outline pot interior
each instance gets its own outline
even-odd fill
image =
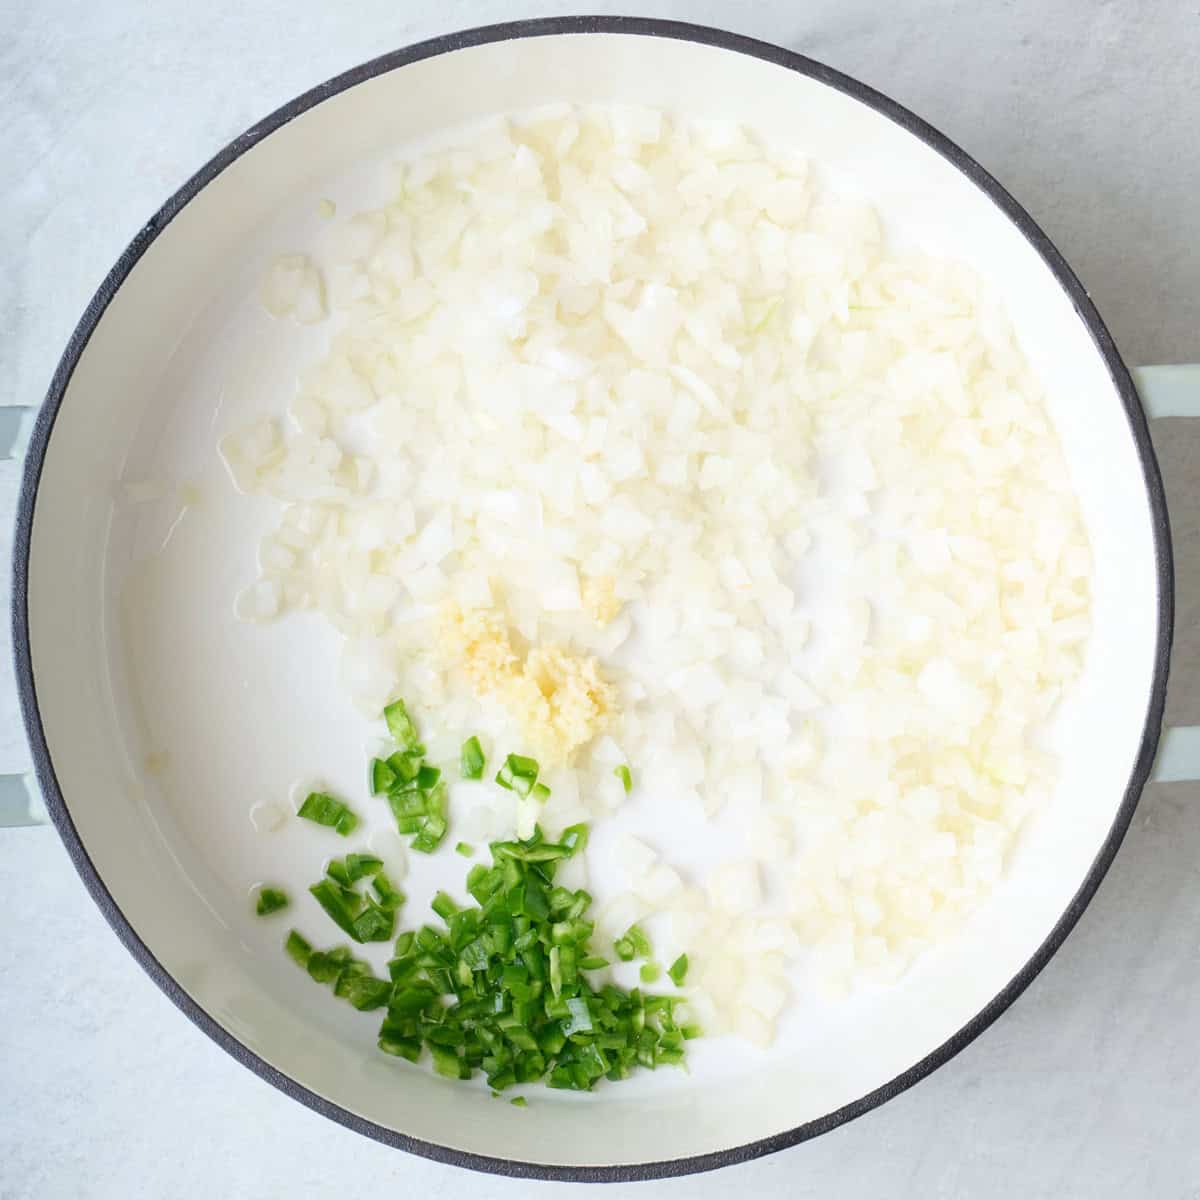
[[[31,663],[49,762],[81,845],[123,919],[190,999],[242,1045],[309,1091],[386,1129],[471,1154],[561,1166],[631,1164],[703,1155],[756,1141],[831,1115],[912,1068],[980,1013],[1016,976],[1062,918],[1110,833],[1143,739],[1159,634],[1155,536],[1141,460],[1120,395],[1088,328],[1045,260],[985,191],[916,135],[862,101],[810,76],[726,48],[671,38],[606,32],[541,36],[466,46],[369,77],[281,124],[206,183],[155,238],[121,283],[82,351],[53,425],[36,500],[28,576]],[[359,786],[363,723],[336,688],[336,637],[304,616],[267,631],[232,620],[232,596],[253,577],[255,544],[271,518],[267,502],[234,501],[216,454],[217,437],[245,418],[282,410],[298,363],[314,353],[310,338],[265,317],[254,296],[264,264],[316,236],[318,200],[331,195],[347,213],[367,198],[387,155],[464,122],[560,100],[649,104],[686,117],[731,118],[807,153],[874,201],[890,234],[973,264],[1007,305],[1062,440],[1094,553],[1094,628],[1086,671],[1054,725],[1062,775],[1052,806],[1031,826],[991,902],[956,939],[923,958],[899,984],[837,1003],[803,999],[769,1053],[719,1039],[695,1043],[691,1075],[667,1072],[582,1097],[546,1091],[525,1111],[374,1053],[375,1024],[310,984],[278,950],[284,926],[247,917],[246,887],[294,858],[314,877],[328,846],[305,830],[266,850],[245,819],[248,806],[309,771]],[[121,485],[133,480],[196,488],[200,501],[184,514],[171,502],[131,505]],[[186,555],[190,570],[171,569],[174,554]],[[132,583],[150,603],[130,606]]]

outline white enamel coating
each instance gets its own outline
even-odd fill
[[[257,1055],[319,1095],[384,1126],[442,1145],[501,1158],[579,1165],[635,1163],[709,1153],[785,1131],[856,1100],[918,1063],[986,1006],[1030,958],[1069,904],[1108,833],[1134,763],[1146,715],[1157,633],[1157,580],[1150,512],[1138,456],[1119,397],[1088,332],[1042,259],[980,189],[917,138],[849,96],[781,67],[701,44],[614,34],[534,38],[458,50],[378,77],[323,103],[264,139],[207,186],[154,242],[112,301],[78,364],[49,442],[35,513],[29,583],[32,660],[42,721],[58,782],[87,853],[135,932],[195,1002]],[[281,408],[294,367],[286,341],[258,346],[250,372],[230,375],[237,339],[256,339],[260,325],[229,329],[230,312],[250,312],[247,298],[260,265],[302,233],[305,219],[355,164],[466,120],[559,100],[654,104],[684,115],[736,119],[825,161],[874,199],[890,226],[935,250],[972,262],[1007,303],[1063,441],[1095,554],[1095,632],[1084,678],[1056,728],[1063,777],[1052,807],[1031,828],[994,900],[957,940],[923,960],[897,988],[863,994],[842,1008],[807,1001],[777,1054],[702,1045],[691,1076],[673,1073],[584,1097],[544,1094],[526,1112],[372,1053],[373,1024],[302,981],[276,950],[280,932],[246,916],[245,886],[301,855],[313,862],[331,850],[320,831],[296,828],[263,838],[244,816],[259,794],[311,771],[358,784],[364,726],[333,686],[332,636],[318,628],[263,635],[195,602],[198,596],[228,597],[249,577],[260,510],[226,512],[214,441],[235,409]],[[119,481],[150,479],[200,488],[199,504],[181,516],[160,504],[140,514],[120,502]],[[161,565],[178,553],[207,566],[203,585]],[[233,779],[242,825],[225,828],[231,798],[213,788]],[[168,726],[188,733],[180,745],[156,745],[152,733]]]

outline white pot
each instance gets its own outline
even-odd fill
[[[308,93],[255,126],[204,167],[144,228],[102,285],[66,350],[31,440],[16,535],[15,646],[25,717],[44,801],[86,883],[122,941],[183,1012],[238,1059],[299,1101],[379,1140],[449,1162],[513,1174],[574,1179],[628,1179],[703,1170],[771,1151],[826,1131],[903,1090],[951,1057],[1005,1009],[1061,945],[1112,860],[1152,766],[1162,716],[1173,607],[1170,545],[1161,483],[1135,387],[1087,294],[1048,239],[1003,189],[954,144],[887,98],[811,60],[726,33],[649,20],[577,18],[519,23],[440,38],[374,61]],[[176,472],[213,447],[206,341],[214,298],[246,286],[246,264],[260,262],[273,216],[372,153],[484,115],[562,100],[641,103],[695,116],[735,119],[779,140],[796,140],[867,192],[887,220],[982,273],[1009,308],[1023,349],[1044,386],[1095,552],[1094,631],[1087,669],[1064,729],[1061,780],[1052,806],[1033,826],[995,898],[957,941],[927,958],[890,992],[853,1004],[802,1040],[724,1071],[717,1087],[699,1071],[647,1088],[621,1085],[584,1097],[548,1093],[525,1111],[370,1053],[370,1037],[349,1036],[341,1017],[250,942],[205,847],[203,814],[182,819],[158,802],[120,642],[119,579],[133,551],[115,482],[166,454]],[[255,744],[265,756],[290,749],[285,729],[244,741],[233,675],[203,685],[231,697],[202,744],[208,760],[241,753],[237,768],[253,779]],[[1200,390],[1185,369],[1146,377],[1145,399],[1187,412]],[[158,703],[187,705],[188,622],[180,621],[180,692]],[[1190,774],[1192,743],[1180,739],[1170,770]]]

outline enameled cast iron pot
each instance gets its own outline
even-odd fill
[[[17,522],[13,621],[20,694],[43,800],[87,886],[125,946],[183,1012],[238,1060],[300,1102],[382,1142],[450,1163],[514,1175],[577,1180],[637,1179],[705,1170],[771,1152],[823,1133],[900,1093],[953,1056],[1001,1014],[1061,945],[1110,865],[1153,764],[1160,731],[1172,624],[1172,565],[1163,494],[1138,393],[1086,291],[1043,232],[993,178],[936,130],[874,90],[802,56],[725,32],[651,20],[583,17],[512,23],[443,37],[382,57],[311,90],[250,129],[199,171],[144,227],[96,293],[63,355],[30,442]],[[930,955],[888,994],[853,1003],[801,1040],[710,1081],[675,1074],[669,1086],[610,1088],[584,1098],[551,1093],[524,1112],[429,1074],[378,1061],[347,1040],[343,1023],[294,998],[298,987],[247,946],[199,846],[156,800],[118,651],[120,608],[114,597],[124,551],[113,486],[134,458],[154,456],[154,436],[201,366],[179,350],[253,256],[262,225],[294,197],[366,157],[480,116],[558,101],[646,103],[688,116],[735,119],[781,141],[794,141],[860,186],[884,216],[936,250],[973,264],[1005,301],[1061,438],[1095,555],[1094,631],[1085,674],[1062,730],[1061,782],[1050,809],[1035,822],[994,899],[956,942]],[[1138,382],[1150,414],[1186,413],[1196,402],[1194,367],[1144,371]],[[1176,778],[1190,774],[1191,735],[1180,730],[1164,768]]]

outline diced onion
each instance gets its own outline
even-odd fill
[[[978,908],[997,880],[1021,823],[1052,796],[1055,768],[1036,749],[1041,728],[1080,669],[1090,627],[1090,553],[1059,445],[1002,309],[965,265],[894,251],[869,204],[817,182],[796,149],[765,146],[732,122],[681,124],[652,111],[551,107],[498,123],[404,165],[402,202],[332,224],[325,258],[285,255],[268,267],[260,295],[271,313],[308,323],[334,307],[327,353],[301,377],[288,428],[263,418],[220,445],[236,487],[276,498],[282,509],[237,612],[254,622],[311,607],[346,635],[341,682],[368,714],[400,690],[517,749],[514,718],[448,665],[436,631],[444,605],[505,614],[503,648],[571,646],[612,672],[618,697],[608,728],[576,752],[577,790],[548,801],[546,824],[644,801],[691,821],[728,818],[744,830],[751,859],[696,871],[684,836],[660,855],[634,837],[620,843],[628,892],[600,904],[600,925],[618,933],[650,911],[669,911],[686,937],[699,1019],[765,1043],[781,1010],[775,957],[835,995],[861,975],[884,981]],[[527,712],[545,700],[532,678],[519,699]],[[639,782],[628,798],[613,770],[625,763]],[[538,811],[523,800],[515,821],[527,833]],[[512,796],[496,819],[512,827]]]

